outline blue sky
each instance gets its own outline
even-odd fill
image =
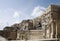
[[[42,15],[42,14],[44,11],[46,7],[47,9],[48,5],[53,4],[55,4],[60,5],[60,0],[0,0],[0,29],[3,29],[5,26],[9,26],[15,23],[18,23],[25,19],[31,19],[36,17]]]

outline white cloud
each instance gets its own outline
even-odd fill
[[[13,17],[14,18],[18,18],[20,16],[19,12],[14,12]]]
[[[45,9],[45,8],[41,6],[38,6],[34,8],[32,12],[31,16],[35,17],[40,16],[42,15]]]
[[[6,22],[0,21],[0,30],[3,30],[4,27],[8,25]]]
[[[20,23],[22,21],[17,20],[13,22],[12,22],[10,26],[16,23]]]
[[[8,26],[13,24],[16,23],[20,23],[22,20],[27,19],[32,19],[30,18],[36,17],[40,15],[41,15],[41,14],[45,8],[40,6],[38,6],[34,8],[32,14],[30,15],[23,12],[19,10],[11,9],[3,10],[0,15],[2,16],[5,16],[0,19],[1,22],[0,23],[0,29],[2,29],[6,26],[8,25]],[[31,17],[32,15],[33,17]],[[5,12],[5,15],[4,14]],[[1,14],[2,14],[3,15],[1,15]]]

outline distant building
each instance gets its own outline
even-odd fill
[[[2,30],[0,30],[0,35],[5,38],[9,40],[16,40],[17,34],[16,30],[12,27],[6,27]]]
[[[24,20],[19,24],[20,26],[19,25],[20,29],[19,31],[18,29],[17,35],[17,39],[21,39],[21,40],[26,38],[26,35],[25,34],[29,35],[27,34],[29,34],[29,30],[33,29],[33,25],[32,20]],[[26,34],[26,32],[27,32],[27,33]]]
[[[45,33],[43,33],[45,38],[55,38],[60,37],[60,6],[56,5],[52,5],[48,6],[48,7],[44,13],[41,17],[42,28],[44,32]]]
[[[27,20],[23,20],[21,23],[17,24],[14,24],[10,27],[5,27],[3,31],[0,31],[0,35],[8,39],[13,39],[11,40],[17,39],[22,40],[26,40],[39,39],[47,39],[60,38],[60,6],[56,5],[49,5],[45,12],[44,12],[42,16],[39,16],[34,19],[30,20],[31,19]]]

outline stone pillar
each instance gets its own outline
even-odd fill
[[[57,31],[58,33],[57,28],[57,21],[56,24],[56,39],[57,37]]]
[[[19,39],[19,33],[17,33],[17,39]]]
[[[51,38],[53,38],[53,21],[51,24],[51,30],[52,28],[51,34]]]
[[[20,35],[19,31],[18,33],[17,31],[17,39],[20,39],[19,35],[20,37]]]

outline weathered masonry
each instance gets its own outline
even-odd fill
[[[60,6],[56,5],[49,5],[48,7],[43,14],[43,15],[37,17],[33,19],[25,20],[24,20],[20,23],[19,24],[15,24],[8,28],[9,27],[5,27],[3,31],[0,31],[0,35],[5,37],[8,39],[10,39],[15,40],[13,39],[18,40],[32,40],[37,39],[35,40],[43,39],[47,39],[60,38]],[[3,33],[4,33],[4,34],[3,35]],[[7,35],[8,36],[6,36],[6,35]]]
[[[48,6],[48,7],[45,12],[41,17],[41,20],[43,32],[44,38],[55,38],[60,37],[60,6],[56,5],[52,5]]]

